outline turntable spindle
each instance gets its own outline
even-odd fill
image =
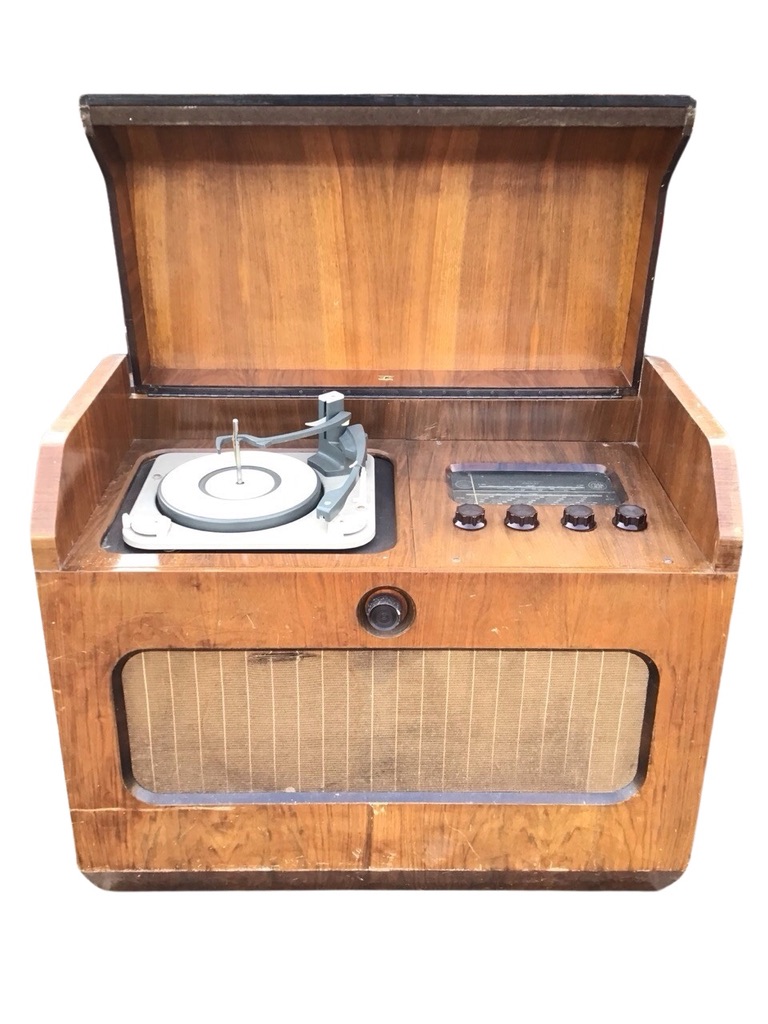
[[[242,471],[239,436],[239,421],[235,417],[232,422],[233,428],[232,437],[236,471],[236,484],[241,485],[244,483]]]

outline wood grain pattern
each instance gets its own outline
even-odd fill
[[[369,436],[382,439],[442,440],[447,439],[486,440],[629,441],[634,439],[641,404],[636,395],[619,398],[571,400],[563,398],[537,399],[404,398],[350,399],[346,403],[354,422],[363,423]],[[293,430],[298,425],[316,418],[316,400],[309,398],[253,398],[246,395],[234,397],[145,396],[137,394],[130,401],[134,438],[208,440],[231,427],[232,418],[236,417],[253,432],[265,435]]]
[[[690,854],[740,553],[740,518],[733,456],[718,427],[663,360],[646,360],[640,395],[631,394],[643,340],[665,181],[690,130],[694,103],[685,97],[531,97],[318,98],[307,103],[263,97],[85,97],[84,122],[109,188],[135,383],[133,394],[124,357],[105,360],[44,440],[37,481],[32,538],[50,672],[80,868],[103,889],[364,886],[660,888],[680,876]],[[145,697],[147,743],[172,750],[178,721],[197,723],[201,771],[203,752],[196,657],[186,691],[197,718],[177,716],[168,652],[205,651],[217,663],[222,727],[225,680],[221,651],[280,651],[298,667],[299,652],[360,649],[360,664],[391,665],[391,653],[453,651],[472,674],[446,678],[443,709],[417,720],[442,723],[441,792],[409,802],[302,803],[288,792],[283,803],[162,804],[131,780],[121,756],[116,674],[134,651],[165,650],[172,723],[150,723],[170,705],[165,690],[150,701],[145,667],[159,656],[136,659],[132,709]],[[110,553],[99,546],[140,459],[157,450],[206,447],[238,417],[244,429],[262,434],[291,430],[316,417],[313,397],[269,393],[271,389],[360,388],[348,408],[395,467],[397,541],[390,551],[374,553]],[[651,660],[655,700],[644,776],[584,803],[450,802],[442,789],[450,708],[469,709],[465,777],[469,778],[474,715],[481,706],[495,742],[499,700],[489,720],[489,685],[476,687],[477,650],[496,651],[633,651]],[[444,468],[454,462],[554,461],[608,464],[650,516],[647,531],[631,536],[613,528],[602,506],[594,534],[572,535],[559,525],[560,508],[540,507],[540,529],[520,535],[503,527],[503,506],[489,506],[487,527],[473,535],[455,530]],[[360,622],[359,601],[377,587],[400,588],[413,601],[413,621],[397,637],[372,636]],[[548,670],[526,675],[533,707],[555,708],[529,745],[570,732],[578,674],[573,669],[567,718],[551,655]],[[376,691],[394,717],[392,748],[400,751],[400,701],[413,711],[417,673],[399,675],[394,688]],[[570,390],[581,397],[437,397],[440,388]],[[265,396],[152,395],[153,388],[265,388]],[[625,725],[629,655],[622,689],[614,681],[608,750]],[[374,695],[373,671],[366,726],[372,736],[386,718]],[[587,787],[603,676],[601,659],[591,716]],[[321,657],[322,776],[325,786],[326,662]],[[252,751],[250,684],[245,676],[248,752]],[[261,715],[274,684],[263,670]],[[295,715],[300,720],[300,672],[295,668]],[[375,766],[371,739],[367,766],[372,787]],[[301,786],[297,724],[295,788]],[[230,791],[225,739],[223,793]],[[303,681],[316,703],[316,678]],[[525,700],[520,682],[517,736]]]
[[[552,569],[623,571],[630,565],[637,571],[685,572],[707,570],[708,564],[638,449],[633,443],[545,442],[388,441],[372,439],[371,450],[385,454],[395,465],[398,536],[396,545],[388,551],[371,554],[341,553],[296,553],[202,552],[194,555],[195,566],[219,571],[258,568],[262,573],[287,568],[332,571],[371,566],[393,570],[412,566],[425,571],[458,567],[503,567],[508,570]],[[611,526],[612,506],[595,507],[599,528],[592,533],[575,535],[560,526],[561,506],[539,506],[540,529],[524,535],[503,528],[504,505],[487,506],[488,528],[474,534],[456,530],[451,523],[455,505],[445,479],[447,466],[459,462],[543,461],[605,464],[616,471],[631,499],[648,509],[651,527],[642,534],[625,534]],[[154,440],[135,443],[66,563],[70,569],[141,568],[180,569],[190,564],[190,554],[171,552],[135,552],[120,554],[103,550],[99,542],[117,513],[120,499],[144,454],[173,446]],[[195,443],[178,441],[178,447],[195,447]]]
[[[89,142],[105,179],[110,205],[110,210],[129,351],[134,353],[133,360],[136,365],[150,364],[151,358],[148,347],[147,328],[134,225],[130,199],[129,177],[131,168],[121,157],[116,141],[109,133],[99,133],[98,140],[89,134]]]
[[[430,516],[414,514],[412,522],[417,567],[425,569],[448,568],[452,566],[499,568],[522,570],[550,568],[623,571],[630,567],[637,572],[687,572],[707,569],[707,563],[635,445],[580,442],[507,442],[408,444],[408,479],[414,508],[431,509]],[[527,534],[503,528],[504,505],[487,505],[488,527],[478,532],[466,533],[451,526],[454,504],[445,481],[446,466],[460,462],[560,462],[602,464],[615,471],[625,487],[628,501],[642,505],[648,512],[650,527],[642,533],[627,534],[612,527],[613,506],[594,506],[597,530],[575,536],[560,525],[563,507],[538,505],[540,528]]]
[[[646,783],[622,803],[572,806],[462,804],[254,805],[231,807],[156,807],[138,802],[121,780],[111,705],[111,671],[121,654],[171,636],[179,648],[258,646],[385,646],[388,642],[367,635],[358,623],[353,609],[357,596],[379,580],[369,573],[258,576],[183,572],[131,572],[117,589],[113,573],[43,574],[41,595],[80,862],[85,871],[195,871],[202,863],[221,870],[467,871],[477,885],[487,884],[498,871],[682,871],[690,849],[734,583],[730,575],[564,574],[512,575],[500,572],[399,573],[392,581],[408,590],[421,610],[412,628],[398,639],[398,646],[507,646],[552,644],[557,647],[625,646],[645,652],[657,665],[661,679]],[[172,593],[185,593],[185,601],[169,602]],[[681,623],[676,630],[661,627],[669,621]]]
[[[669,571],[697,570],[718,556],[722,568],[731,568],[740,549],[739,498],[727,473],[733,460],[719,430],[688,394],[686,407],[658,377],[657,363],[647,366],[643,396],[646,418],[639,449],[631,444],[572,442],[441,443],[441,434],[471,434],[499,430],[510,436],[531,434],[538,422],[554,433],[567,434],[565,412],[575,417],[573,432],[586,432],[590,423],[606,422],[606,435],[638,412],[635,399],[598,401],[530,400],[520,409],[511,401],[498,403],[498,418],[486,419],[481,402],[400,402],[393,410],[381,399],[359,403],[363,423],[368,415],[401,434],[435,436],[422,442],[375,440],[373,445],[391,456],[396,465],[398,518],[402,526],[396,548],[373,556],[261,555],[261,567],[347,568],[354,564],[436,567],[460,564],[517,567],[623,568],[629,556],[636,568]],[[312,401],[229,399],[219,409],[215,399],[126,398],[125,372],[114,359],[99,371],[109,382],[100,401],[68,441],[66,464],[62,469],[63,438],[43,449],[35,525],[38,568],[57,566],[67,555],[70,567],[94,568],[120,565],[121,557],[101,550],[100,542],[141,454],[173,445],[195,447],[225,428],[235,410],[246,424],[245,402],[251,405],[264,432],[289,428],[313,415]],[[468,537],[450,526],[452,506],[444,480],[445,467],[455,461],[522,461],[534,459],[615,463],[630,496],[649,509],[653,528],[642,535],[622,535],[605,522],[596,533],[575,539],[557,526],[559,509],[541,508],[542,529],[524,537],[492,528]],[[254,554],[197,555],[197,564],[217,568],[245,568],[254,564]],[[187,565],[188,555],[138,554],[126,557],[135,565]],[[100,389],[89,384],[61,425],[79,422],[90,395]],[[84,462],[81,444],[109,447],[90,469]],[[128,438],[150,428],[169,433],[129,445]],[[54,513],[61,521],[58,550],[53,561]],[[423,506],[443,511],[429,520],[418,517]],[[83,473],[94,478],[86,487],[77,482]],[[125,407],[132,415],[132,427],[125,423]],[[613,424],[609,415],[614,408],[621,413]],[[652,441],[648,435],[649,425],[657,424]],[[77,497],[71,502],[67,496],[76,485]],[[692,452],[691,458],[680,457],[680,450]],[[703,429],[714,435],[711,447]],[[691,466],[696,466],[695,479],[689,479]],[[640,452],[650,459],[651,472]],[[416,551],[411,536],[419,539]]]
[[[449,386],[532,386],[568,386],[586,376],[593,386],[629,385],[624,368],[634,365],[641,317],[650,257],[648,239],[658,200],[658,183],[683,137],[681,128],[245,127],[241,128],[123,126],[94,129],[94,143],[114,184],[113,202],[131,210],[130,251],[135,247],[147,342],[136,340],[140,381],[165,385],[190,369],[195,384],[202,370],[229,384],[269,382],[272,373],[319,385],[335,372],[338,386],[350,386],[343,373],[358,374],[371,386],[382,377]]]
[[[32,545],[36,568],[54,569],[61,565],[83,530],[87,521],[113,477],[131,439],[131,425],[128,410],[128,377],[125,357],[115,356],[103,360],[43,439],[38,464],[32,523]]]
[[[715,568],[734,572],[739,566],[742,543],[742,524],[734,453],[727,443],[723,430],[664,359],[647,359],[641,391],[642,411],[638,429],[638,444],[659,481],[671,499],[694,539]]]
[[[32,528],[37,581],[79,866],[104,888],[371,886],[659,888],[680,875],[690,854],[741,548],[741,530],[733,456],[716,424],[665,362],[646,360],[641,393],[622,397],[438,398],[430,388],[539,388],[623,392],[632,385],[644,331],[665,179],[690,129],[693,105],[688,99],[532,102],[340,101],[279,104],[262,98],[161,98],[104,97],[84,104],[85,123],[108,183],[136,383],[141,388],[366,388],[377,396],[351,399],[352,413],[395,466],[398,539],[392,550],[375,554],[109,553],[100,544],[140,459],[156,449],[205,447],[237,417],[253,433],[281,432],[316,417],[315,400],[305,397],[162,397],[131,392],[124,358],[105,360],[60,419],[41,450]],[[298,665],[298,651],[376,651],[383,666],[393,651],[456,651],[460,662],[477,650],[632,651],[652,660],[659,675],[645,777],[583,803],[494,803],[479,793],[463,802],[298,802],[162,805],[132,783],[121,758],[115,672],[136,651],[284,651]],[[646,533],[624,535],[609,525],[611,509],[597,507],[598,530],[577,536],[561,529],[559,508],[540,507],[540,529],[519,535],[502,526],[503,506],[488,506],[489,525],[477,534],[455,531],[444,469],[455,461],[535,461],[607,463],[650,516]],[[361,623],[359,601],[377,586],[406,591],[416,614],[398,637],[372,636]],[[571,725],[551,670],[523,677],[568,736]],[[145,686],[148,743],[176,744],[176,709],[170,688],[171,727],[152,731],[145,675],[135,679],[134,706]],[[397,676],[393,708],[412,699],[417,674]],[[475,705],[460,685],[451,688],[472,737]],[[611,735],[618,746],[629,669]],[[601,699],[599,681],[593,704],[590,758]],[[447,682],[442,717],[445,745],[449,708]],[[378,721],[371,689],[369,733]],[[202,761],[201,710],[194,704]],[[219,658],[222,722],[225,678]]]
[[[620,368],[579,368],[555,369],[529,368],[459,369],[418,369],[379,364],[363,368],[304,366],[289,369],[248,367],[151,367],[142,379],[144,389],[149,393],[172,393],[172,389],[181,389],[187,394],[192,390],[202,394],[218,389],[257,389],[269,391],[280,387],[293,394],[305,389],[328,389],[332,383],[343,390],[364,389],[378,397],[390,393],[396,398],[401,389],[412,389],[409,398],[420,397],[431,389],[453,389],[452,398],[470,397],[472,389],[481,392],[490,388],[505,392],[554,392],[557,398],[564,389],[612,397],[620,393],[631,393],[631,375],[628,379]],[[515,394],[501,397],[519,397]]]
[[[170,430],[172,444],[203,443],[207,418],[213,431],[232,408],[216,411],[213,399],[128,398],[124,362],[115,359],[103,365],[62,420],[54,447],[41,458],[36,525],[38,582],[79,861],[88,876],[107,887],[363,885],[528,886],[661,886],[683,871],[690,851],[735,579],[721,552],[736,550],[735,485],[717,460],[729,454],[710,419],[658,360],[646,367],[639,442],[514,441],[515,432],[587,433],[591,422],[610,432],[634,429],[638,400],[577,402],[501,403],[485,419],[480,402],[443,407],[433,420],[434,402],[405,403],[380,413],[378,402],[361,403],[399,433],[496,433],[496,441],[430,438],[382,440],[396,461],[402,534],[388,558],[359,556],[352,562],[297,555],[180,555],[108,556],[99,547],[100,534],[139,455],[164,440],[137,436],[155,425]],[[121,658],[135,650],[169,647],[209,650],[318,647],[392,649],[393,641],[367,634],[355,614],[361,595],[382,584],[408,591],[418,610],[412,626],[395,641],[399,647],[634,649],[652,658],[659,670],[659,687],[647,777],[637,793],[620,803],[591,805],[387,804],[164,807],[143,804],[122,777],[112,699],[112,672]],[[594,534],[573,537],[546,519],[536,534],[511,537],[503,529],[459,536],[442,512],[451,506],[443,480],[445,464],[469,458],[572,458],[615,463],[633,497],[647,500],[652,526],[645,535],[622,536],[603,522]],[[248,400],[273,427],[295,426],[295,413],[312,415],[312,402]],[[683,500],[684,465],[698,464],[699,499],[719,514],[706,532]],[[105,453],[102,434],[116,409],[117,439]],[[57,566],[77,533],[63,572]]]

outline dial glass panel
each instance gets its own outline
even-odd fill
[[[533,505],[564,505],[581,502],[593,505],[615,505],[626,501],[626,493],[616,473],[605,465],[566,463],[461,463],[449,466],[446,472],[450,496],[458,503],[470,502],[482,505],[525,503]]]

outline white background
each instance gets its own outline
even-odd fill
[[[77,1021],[252,1019],[370,1021],[562,1020],[754,1020],[764,1012],[766,669],[757,651],[765,632],[765,497],[766,404],[764,52],[752,5],[659,4],[315,3],[132,3],[19,5],[3,17],[2,220],[2,417],[10,455],[0,504],[4,536],[2,679],[3,961],[9,969],[0,997],[14,1022],[41,1019],[58,1011]],[[102,356],[125,349],[121,308],[103,180],[80,128],[77,99],[82,92],[217,92],[691,93],[700,103],[693,136],[671,183],[646,351],[667,357],[729,430],[739,458],[746,522],[745,553],[692,862],[682,880],[659,894],[375,892],[107,894],[81,879],[75,862],[27,537],[35,455],[40,436]]]

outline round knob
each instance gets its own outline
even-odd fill
[[[514,504],[509,506],[506,512],[504,520],[505,525],[512,529],[520,531],[527,531],[534,530],[539,524],[537,512],[533,506],[526,504]]]
[[[476,504],[462,504],[457,507],[453,520],[453,523],[457,528],[465,530],[477,530],[485,527],[486,523],[485,509],[481,506]]]
[[[647,516],[646,509],[640,506],[631,504],[623,504],[616,507],[615,513],[612,521],[613,525],[619,529],[630,532],[638,532],[647,529]]]
[[[561,521],[562,525],[566,528],[571,530],[584,532],[595,529],[596,523],[593,510],[590,506],[582,504],[572,504],[565,507]]]
[[[375,593],[369,597],[365,603],[364,610],[365,619],[372,630],[377,633],[390,633],[396,630],[403,624],[408,610],[406,601],[402,596],[394,592],[387,591]]]

